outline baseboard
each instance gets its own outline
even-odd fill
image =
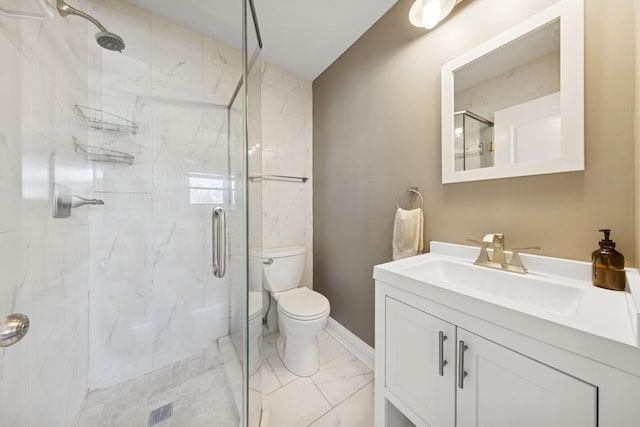
[[[337,341],[353,354],[364,364],[370,369],[374,371],[374,348],[370,346],[334,319],[329,317],[326,327],[326,331]]]

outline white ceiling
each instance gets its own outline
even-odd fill
[[[329,66],[380,18],[398,0],[254,0],[263,42],[263,59],[309,79],[313,80]],[[241,40],[241,0],[130,0],[129,1],[155,13],[210,37],[240,48]]]

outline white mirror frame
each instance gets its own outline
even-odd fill
[[[444,65],[442,71],[442,184],[554,173],[584,170],[584,7],[583,0],[563,0]],[[528,163],[497,166],[461,171],[455,171],[454,142],[454,72],[490,53],[559,18],[560,18],[560,38],[561,158],[537,163]]]

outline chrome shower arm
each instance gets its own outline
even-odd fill
[[[79,10],[69,5],[63,0],[57,0],[57,8],[61,16],[65,17],[69,15],[74,15],[79,16],[88,20],[98,27],[102,32],[107,32],[107,30],[101,23],[91,16],[86,13]]]

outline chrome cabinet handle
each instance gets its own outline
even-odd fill
[[[439,375],[442,376],[444,375],[444,368],[448,363],[444,358],[444,342],[448,337],[441,331],[439,331]]]
[[[468,347],[464,342],[465,341],[460,341],[458,351],[458,387],[463,390],[464,386],[464,379],[468,374],[464,369],[464,354]]]
[[[0,347],[8,347],[20,341],[28,332],[30,324],[29,318],[23,314],[11,314],[0,319]]]
[[[226,218],[224,209],[221,207],[217,207],[213,209],[212,216],[212,258],[213,272],[216,277],[220,278],[224,277],[226,270]]]

